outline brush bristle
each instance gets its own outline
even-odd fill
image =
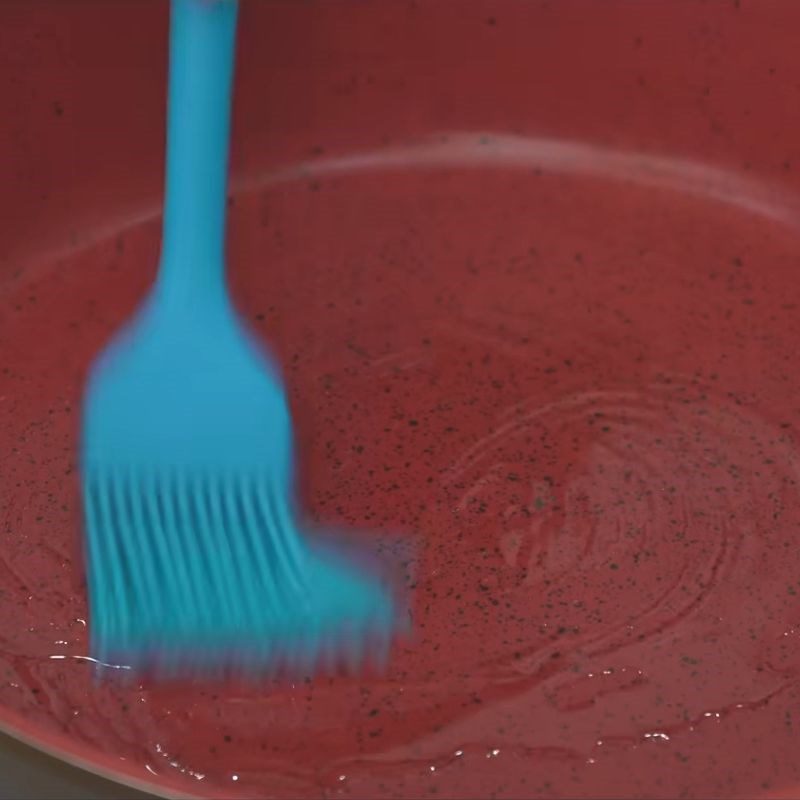
[[[321,559],[300,535],[284,494],[266,475],[188,475],[180,471],[152,473],[94,468],[85,472],[83,482],[93,657],[105,664],[124,664],[133,670],[171,677],[232,674],[304,677],[319,671],[361,670],[367,661],[381,662],[386,656],[394,616],[390,594],[378,578],[329,551]]]

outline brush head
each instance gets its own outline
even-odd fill
[[[95,659],[165,676],[282,673],[297,678],[346,665],[351,669],[385,657],[396,616],[391,593],[378,575],[331,548],[316,551],[298,529],[293,501],[291,420],[283,388],[274,366],[228,308],[221,305],[204,316],[189,308],[165,309],[162,303],[150,303],[98,359],[90,375],[84,406],[82,470],[92,654]]]

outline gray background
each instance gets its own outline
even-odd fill
[[[65,764],[0,733],[0,800],[149,800],[151,796],[97,777],[77,768]]]

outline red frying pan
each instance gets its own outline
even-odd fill
[[[414,642],[397,650],[385,676],[258,687],[152,686],[124,680],[95,683],[86,647],[86,607],[77,546],[75,443],[84,373],[93,353],[134,306],[153,275],[158,246],[165,97],[167,3],[11,0],[0,4],[0,446],[0,728],[58,757],[166,797],[787,797],[797,793],[800,718],[799,373],[800,71],[795,42],[800,6],[790,0],[606,0],[392,0],[243,2],[230,205],[231,277],[241,308],[280,354],[299,430],[303,491],[317,518],[325,524],[414,534]]]

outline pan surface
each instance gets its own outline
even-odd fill
[[[133,44],[121,43],[119,56],[91,39],[102,23],[127,26],[140,50],[147,30],[164,34],[163,9],[19,3],[0,43],[18,69],[2,88],[9,103],[36,89],[4,133],[11,187],[0,190],[4,218],[0,294],[0,717],[3,729],[79,764],[164,795],[212,797],[752,796],[791,792],[799,777],[795,755],[800,695],[798,500],[798,197],[793,176],[792,93],[800,81],[785,35],[800,13],[793,4],[771,3],[771,15],[738,3],[588,3],[509,2],[450,3],[265,3],[244,5],[239,124],[230,212],[231,280],[242,314],[281,358],[298,428],[304,499],[316,523],[362,530],[378,549],[393,551],[396,531],[413,536],[413,642],[398,646],[385,676],[257,687],[147,686],[125,680],[125,665],[109,665],[100,684],[86,649],[87,612],[79,568],[79,514],[75,447],[82,383],[91,357],[135,306],[152,278],[158,252],[159,74]],[[91,116],[108,78],[91,69],[103,55],[125,90],[126,104],[111,94],[102,120]],[[66,97],[40,97],[59,64]],[[281,42],[304,36],[310,60]],[[128,145],[126,159],[114,158],[110,141]],[[269,30],[263,56],[252,30]]]

